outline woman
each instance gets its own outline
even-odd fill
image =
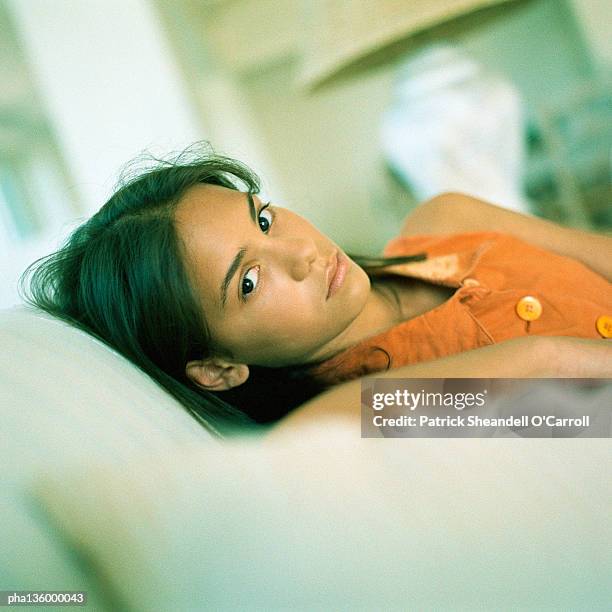
[[[271,423],[327,388],[363,374],[393,368],[394,377],[610,376],[611,348],[599,339],[608,330],[612,311],[610,240],[512,213],[462,195],[445,194],[418,208],[405,222],[399,241],[389,246],[396,258],[381,262],[348,258],[332,241],[291,211],[260,201],[258,178],[238,161],[204,153],[167,162],[125,183],[98,212],[72,234],[63,249],[34,263],[22,279],[22,289],[31,274],[27,301],[86,330],[126,356],[182,402],[205,426],[220,433],[253,423]],[[507,296],[507,289],[484,286],[466,273],[506,274],[514,254],[530,268],[543,261],[559,276],[561,267],[571,269],[571,284],[555,294],[551,311],[563,308],[563,297],[584,289],[587,298],[569,304],[571,322],[531,324],[541,303],[527,301],[509,333],[491,334],[468,303],[471,299],[491,310],[491,297]],[[306,414],[345,406],[357,383],[350,383],[312,401]],[[500,330],[508,328],[506,312],[495,323]],[[430,317],[437,316],[442,328],[430,329]],[[490,232],[502,228],[509,237]],[[440,237],[453,232],[458,238]]]

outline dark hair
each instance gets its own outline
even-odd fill
[[[59,250],[32,263],[20,277],[20,292],[26,302],[70,323],[100,339],[129,359],[175,397],[208,429],[220,435],[255,424],[243,411],[196,387],[186,376],[184,369],[189,359],[198,359],[207,353],[209,342],[203,314],[191,289],[181,253],[181,245],[174,227],[174,213],[179,200],[190,187],[203,183],[238,189],[240,182],[249,192],[258,193],[260,185],[258,177],[240,162],[213,153],[204,145],[195,145],[171,160],[146,159],[155,162],[155,166],[133,177],[130,164],[114,194],[99,211],[73,232]]]
[[[24,272],[20,280],[21,295],[26,302],[70,323],[98,338],[129,359],[171,394],[209,430],[219,435],[256,429],[263,424],[274,422],[325,388],[308,374],[312,365],[271,368],[252,366],[246,383],[231,390],[218,393],[208,392],[196,386],[185,374],[185,363],[208,356],[210,345],[206,322],[191,287],[185,267],[182,246],[175,229],[174,216],[177,204],[187,190],[200,183],[216,185],[238,190],[240,185],[250,193],[259,193],[259,178],[241,162],[213,153],[209,146],[197,144],[171,160],[152,159],[156,166],[133,176],[125,174],[114,194],[100,210],[73,232],[59,250],[35,261]]]

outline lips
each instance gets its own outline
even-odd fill
[[[344,255],[339,251],[337,249],[328,267],[326,277],[328,289],[326,300],[332,297],[341,287],[344,281],[348,267],[348,261]]]

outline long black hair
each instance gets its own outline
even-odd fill
[[[197,144],[170,160],[154,160],[155,166],[134,175],[126,174],[113,195],[99,211],[73,232],[59,250],[32,263],[20,278],[20,291],[24,301],[95,336],[129,359],[173,396],[210,431],[221,436],[239,432],[252,431],[274,422],[325,388],[307,374],[312,365],[271,368],[252,366],[246,383],[232,390],[216,393],[198,388],[185,374],[185,363],[209,356],[210,342],[205,318],[190,284],[184,263],[182,246],[175,228],[174,217],[177,204],[188,189],[200,183],[216,185],[236,190],[241,188],[255,194],[260,190],[260,179],[242,163],[213,153],[207,145]]]

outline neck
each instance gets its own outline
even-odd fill
[[[353,322],[340,334],[313,354],[309,361],[320,361],[325,360],[367,338],[374,336],[387,330],[403,320],[400,305],[394,292],[381,284],[372,284],[367,302],[362,310]]]

